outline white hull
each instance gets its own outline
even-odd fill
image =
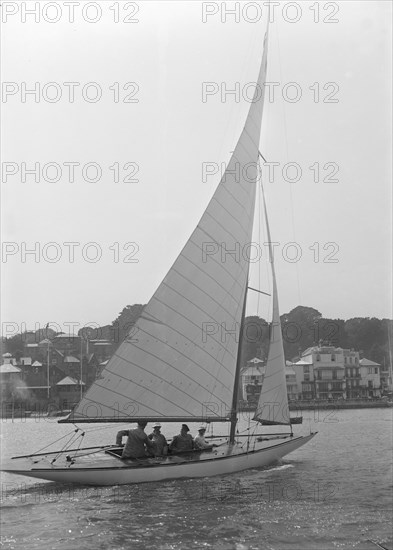
[[[29,469],[5,470],[10,473],[43,479],[56,482],[100,486],[131,484],[182,478],[194,478],[228,474],[250,469],[263,467],[273,463],[308,442],[316,433],[306,436],[288,438],[284,441],[271,440],[263,442],[256,442],[254,450],[246,452],[238,443],[232,446],[226,444],[212,453],[201,453],[200,457],[188,459],[177,457],[171,457],[159,462],[155,460],[129,463],[102,453],[95,453],[89,456],[89,461],[77,456],[74,463],[68,466],[65,460],[63,467],[56,459],[56,466],[49,464],[48,458],[39,460]]]

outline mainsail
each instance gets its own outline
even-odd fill
[[[265,200],[263,197],[264,203],[264,209],[268,240],[269,244],[269,252],[272,271],[272,286],[273,306],[268,357],[263,380],[262,388],[254,418],[264,424],[290,424],[290,417],[287,394],[285,368],[285,357],[283,347],[281,324],[279,312],[278,296],[272,244]]]
[[[238,336],[248,280],[249,259],[245,251],[251,242],[256,188],[258,155],[267,65],[267,36],[265,36],[264,49],[258,81],[244,128],[225,172],[199,223],[128,336],[105,367],[99,379],[95,381],[67,420],[71,422],[150,420],[175,421],[227,421],[231,412],[238,345]]]

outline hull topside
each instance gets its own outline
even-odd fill
[[[293,437],[283,440],[253,441],[253,445],[247,447],[247,443],[230,445],[226,442],[209,452],[192,453],[188,456],[175,455],[161,459],[129,460],[120,459],[110,453],[102,451],[82,454],[71,457],[66,453],[61,453],[53,464],[49,456],[33,457],[29,463],[30,467],[4,470],[9,473],[58,482],[96,486],[130,484],[173,479],[205,477],[229,474],[245,470],[268,466],[308,442],[316,433],[307,436]]]

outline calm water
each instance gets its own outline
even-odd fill
[[[274,466],[263,470],[253,470],[229,476],[191,480],[169,481],[164,483],[98,488],[67,486],[9,475],[2,475],[2,515],[1,548],[62,550],[67,549],[136,549],[185,550],[189,549],[246,550],[258,549],[275,550],[312,550],[343,549],[374,550],[378,547],[371,540],[392,550],[392,409],[363,409],[359,410],[306,412],[302,430],[316,429],[320,432],[312,441]],[[2,420],[3,467],[11,456],[35,451],[72,430],[73,425],[58,425],[54,419]],[[85,439],[84,445],[114,443],[118,425],[105,426],[103,430],[94,429]],[[162,431],[168,436],[175,434],[177,426],[164,425]],[[222,428],[215,426],[216,433],[223,433]]]

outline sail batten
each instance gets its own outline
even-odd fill
[[[106,421],[113,416],[129,419],[147,418],[157,420],[210,418],[219,421],[231,417],[240,327],[248,278],[249,260],[242,252],[251,242],[256,190],[258,154],[264,95],[258,96],[266,79],[267,42],[265,38],[264,50],[258,82],[245,124],[222,178],[197,226],[135,324],[133,329],[103,370],[100,377],[90,388],[69,417],[69,421],[87,421],[91,419]]]

